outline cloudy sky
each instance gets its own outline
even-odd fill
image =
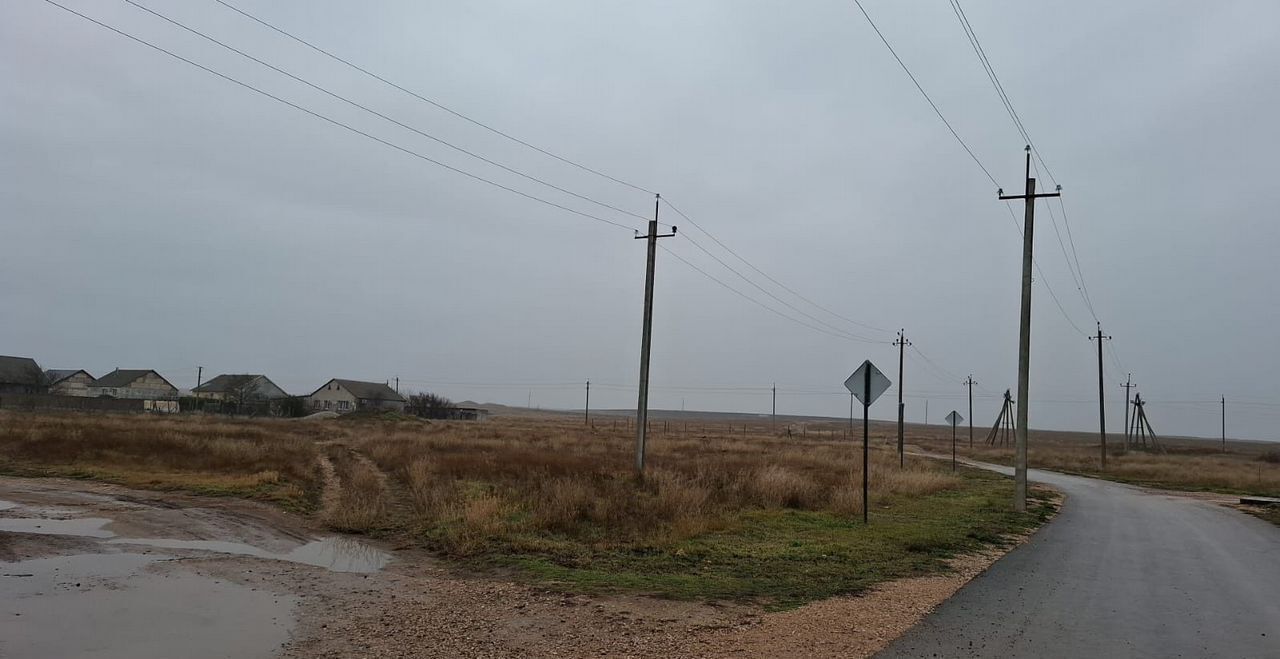
[[[0,302],[0,353],[35,357],[46,368],[155,368],[184,388],[204,372],[264,372],[293,393],[307,393],[331,377],[388,380],[461,399],[580,408],[584,380],[592,379],[592,406],[634,406],[644,275],[644,243],[633,239],[659,192],[715,239],[663,206],[660,220],[681,227],[658,254],[651,402],[655,407],[769,412],[770,384],[777,382],[779,413],[844,414],[843,378],[867,357],[897,381],[894,331],[907,328],[907,417],[935,421],[964,403],[963,377],[975,376],[977,423],[993,421],[1000,391],[1015,386],[1022,208],[996,200],[996,187],[1021,191],[1024,145],[948,2],[863,1],[869,14],[998,186],[949,133],[852,2],[327,2],[236,0],[227,2],[476,121],[635,186],[623,185],[539,153],[359,73],[211,0],[135,1],[395,121],[396,125],[218,46],[121,0],[57,0],[67,7],[367,135],[357,134],[168,56],[40,0],[0,2]],[[1158,433],[1216,435],[1219,395],[1227,395],[1231,435],[1280,440],[1275,328],[1280,325],[1275,108],[1280,101],[1280,7],[1274,2],[970,2],[964,10],[1046,166],[1040,186],[1063,185],[1064,198],[1038,205],[1031,414],[1035,427],[1095,429],[1097,380],[1093,311],[1114,340],[1105,360],[1109,426],[1120,432],[1124,376],[1132,371]],[[425,158],[620,226],[575,214],[433,164]],[[562,189],[557,190],[455,150],[426,134]],[[1093,313],[1067,266],[1073,243]],[[893,418],[892,391],[871,412]]]

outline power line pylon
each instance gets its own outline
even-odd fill
[[[1003,446],[1008,442],[1011,431],[1016,434],[1014,417],[1016,413],[1014,408],[1016,404],[1011,395],[1010,390],[1005,391],[1001,410],[992,429],[987,438],[988,445],[995,445],[998,437],[999,445]]]
[[[998,198],[1002,200],[1024,199],[1025,211],[1023,237],[1022,282],[1019,346],[1018,400],[1023,402],[1017,407],[1014,511],[1025,512],[1028,486],[1027,477],[1027,432],[1028,416],[1031,319],[1034,215],[1035,199],[1060,196],[1060,192],[1035,193],[1036,180],[1030,176],[1031,162],[1031,147],[1027,144],[1026,151],[1025,180],[1025,193],[1021,195],[1004,195],[1002,189],[998,190]]]
[[[634,238],[647,240],[647,259],[643,319],[636,431],[636,469],[638,477],[643,478],[645,461],[647,422],[649,373],[653,300],[657,238],[676,236],[676,228],[673,224],[671,234],[658,234],[658,214],[661,201],[660,195],[655,195],[655,206],[654,219],[649,221],[647,235]]]
[[[969,444],[969,448],[973,449],[973,387],[978,383],[973,380],[971,373],[964,383],[968,389],[968,406]]]
[[[1164,452],[1145,412],[1146,401],[1141,398],[1140,394],[1136,394],[1133,403],[1134,407],[1132,435],[1135,449],[1140,439],[1143,450],[1148,448],[1148,439],[1150,439],[1150,449],[1159,452]]]
[[[905,467],[904,440],[904,404],[903,400],[904,394],[903,382],[904,368],[904,353],[905,347],[913,344],[904,336],[904,329],[899,329],[898,338],[891,344],[900,348],[898,382],[898,419],[897,430],[898,450],[900,461],[900,468]]]
[[[1105,469],[1107,461],[1107,439],[1106,435],[1103,357],[1103,340],[1111,340],[1110,336],[1103,335],[1099,321],[1097,325],[1097,335],[1088,338],[1097,341],[1098,363],[1099,405],[1101,459],[1101,468]]]

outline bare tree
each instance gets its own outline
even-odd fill
[[[405,410],[415,415],[426,418],[437,419],[450,418],[457,406],[446,397],[427,392],[422,392],[409,395]]]

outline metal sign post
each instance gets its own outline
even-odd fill
[[[844,383],[853,398],[857,398],[863,405],[863,439],[862,448],[863,468],[862,472],[863,506],[863,518],[864,524],[868,523],[869,499],[869,431],[869,406],[891,386],[890,380],[867,359]]]
[[[952,446],[952,468],[953,472],[956,471],[956,428],[958,423],[964,419],[957,411],[954,410],[947,415],[946,419],[952,426],[953,431]]]

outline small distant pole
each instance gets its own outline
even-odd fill
[[[1092,340],[1097,339],[1098,360],[1099,409],[1101,450],[1101,468],[1106,469],[1107,451],[1105,416],[1104,378],[1103,367],[1103,341],[1112,337],[1103,335],[1098,321],[1096,336],[1088,337]]]
[[[776,430],[776,397],[777,393],[776,382],[774,382],[772,386],[772,404],[771,425],[774,430]]]
[[[1226,453],[1226,436],[1225,425],[1226,421],[1225,404],[1225,396],[1221,396],[1221,408],[1222,416],[1221,414],[1222,426],[1222,451]]]
[[[399,383],[400,379],[397,375],[395,378],[395,391],[398,395],[399,393]]]
[[[1127,381],[1121,385],[1126,390],[1125,399],[1125,424],[1124,447],[1126,451],[1129,447],[1131,442],[1130,417],[1130,404],[1131,400],[1130,393],[1130,389],[1136,385],[1131,382],[1132,377],[1131,373],[1127,375]]]
[[[586,380],[586,396],[584,406],[584,425],[590,425],[589,404],[590,384],[589,380]]]
[[[971,373],[964,384],[968,386],[968,398],[969,412],[968,416],[969,428],[969,447],[973,449],[973,386],[977,384],[973,379]]]
[[[197,390],[199,389],[202,383],[202,372],[203,368],[202,366],[198,366],[197,384],[196,387]],[[196,407],[198,409],[203,409],[199,402],[199,391],[193,391],[193,395],[197,398]]]
[[[929,402],[926,398],[924,416],[924,424],[928,426],[928,408]]]

